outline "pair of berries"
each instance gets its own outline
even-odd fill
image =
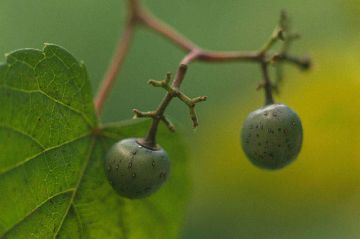
[[[299,153],[301,148],[303,135],[302,127],[300,119],[297,114],[284,104],[272,104],[263,107],[249,114],[242,128],[241,139],[243,150],[252,163],[259,167],[267,169],[279,169],[285,166],[294,160]],[[147,196],[159,189],[161,185],[165,182],[170,170],[170,162],[167,154],[159,145],[156,149],[146,147],[140,143],[137,139],[132,138],[128,139],[124,139],[112,146],[107,155],[105,163],[106,174],[112,186],[120,195],[130,198],[142,198]]]

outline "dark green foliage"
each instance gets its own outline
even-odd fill
[[[172,175],[162,189],[151,197],[141,200],[131,201],[118,195],[111,187],[107,180],[104,170],[104,158],[110,147],[120,140],[131,136],[140,137],[146,133],[149,121],[135,120],[99,126],[94,110],[90,84],[85,66],[64,49],[56,45],[48,44],[43,50],[27,49],[19,50],[7,55],[6,62],[0,66],[0,238],[108,238],[174,238],[178,233],[187,196],[186,156],[179,137],[160,128],[158,137],[173,159]]]
[[[254,165],[267,169],[279,169],[289,164],[296,158],[300,151],[302,143],[303,133],[301,122],[297,114],[284,104],[273,104],[261,108],[249,114],[243,126],[241,136],[242,146],[247,156]]]

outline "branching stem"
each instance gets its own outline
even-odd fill
[[[263,75],[263,82],[259,87],[264,88],[265,92],[266,104],[273,103],[272,90],[272,85],[269,76],[268,67],[270,61],[275,61],[279,63],[287,62],[295,65],[302,69],[308,69],[311,61],[307,58],[299,58],[295,56],[288,55],[287,49],[291,41],[297,38],[297,34],[284,34],[287,30],[286,21],[286,14],[282,12],[280,23],[275,29],[268,42],[258,51],[227,51],[223,52],[219,51],[211,51],[203,49],[186,37],[153,15],[142,6],[140,0],[129,0],[129,15],[126,23],[124,32],[118,43],[114,56],[97,94],[95,101],[96,114],[100,115],[105,101],[123,64],[133,38],[134,30],[138,25],[142,25],[150,29],[164,37],[187,53],[181,61],[174,80],[171,86],[168,84],[170,79],[167,75],[167,80],[161,81],[149,81],[154,86],[161,86],[168,91],[155,111],[147,112],[134,111],[136,117],[148,117],[152,118],[152,123],[146,136],[142,139],[140,143],[147,147],[156,149],[156,133],[159,124],[162,120],[171,130],[175,129],[173,125],[164,115],[165,110],[173,98],[176,97],[183,101],[189,108],[194,127],[198,125],[196,113],[194,109],[195,104],[206,99],[206,97],[189,98],[180,91],[180,87],[186,74],[188,67],[193,61],[216,62],[228,62],[232,61],[245,62],[254,62],[260,64]],[[284,47],[278,54],[272,55],[268,52],[278,40],[284,41]]]

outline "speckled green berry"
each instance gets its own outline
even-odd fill
[[[300,119],[296,113],[284,104],[271,104],[250,113],[244,123],[241,134],[241,141],[244,152],[253,164],[259,167],[267,169],[278,169],[282,168],[295,160],[301,149],[303,136],[303,131]]]
[[[167,153],[160,147],[156,150],[147,148],[138,143],[136,138],[128,138],[130,139],[125,139],[113,145],[106,156],[105,165],[105,170],[107,178],[115,191],[122,196],[133,199],[146,197],[158,190],[162,184],[166,181],[170,168],[170,162]]]

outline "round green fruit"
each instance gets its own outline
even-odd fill
[[[133,199],[146,197],[158,190],[162,184],[166,181],[170,168],[170,162],[167,153],[160,147],[156,149],[150,149],[139,144],[135,138],[128,138],[120,141],[113,145],[106,156],[105,165],[105,171],[108,179],[114,190],[118,192],[122,196]]]
[[[295,160],[300,151],[303,137],[303,131],[300,119],[297,114],[284,104],[272,104],[263,107],[249,114],[243,126],[241,136],[242,146],[245,153],[253,164],[259,167],[267,169],[278,169],[282,168]]]

